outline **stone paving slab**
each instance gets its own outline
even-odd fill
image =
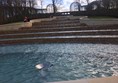
[[[8,24],[0,25],[0,31],[6,31],[13,30],[17,30],[23,26],[24,26],[24,22],[18,22],[16,23],[12,23]]]
[[[118,24],[118,19],[82,19],[81,18],[80,23],[84,23],[88,25],[107,25],[114,24]]]
[[[69,81],[55,82],[49,82],[52,83],[118,83],[118,76],[114,76],[112,77],[107,77],[101,78],[87,79],[77,80]]]
[[[37,22],[46,21],[50,21],[56,18],[54,17],[55,18],[51,18],[39,19],[34,19],[29,22],[22,22],[12,23],[8,24],[0,25],[0,31],[6,31],[19,30],[19,28],[24,27],[30,27],[28,28],[32,27],[32,23]]]

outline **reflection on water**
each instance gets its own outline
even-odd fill
[[[48,82],[70,80],[81,79],[86,78],[105,77],[114,75],[118,75],[118,45],[113,45],[109,44],[103,45],[105,44],[34,44],[32,45],[23,45],[5,46],[1,46],[0,49],[0,83],[39,83]],[[34,67],[38,64],[47,64],[47,66],[41,70],[38,70]],[[48,66],[51,65],[53,66]]]

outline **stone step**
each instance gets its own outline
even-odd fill
[[[55,24],[61,25],[66,24],[75,24],[76,22],[76,24],[80,23],[80,21],[76,19],[66,20],[59,20],[55,19],[57,20],[47,21],[35,22],[32,24],[33,26],[46,25],[52,25],[53,22],[53,26]]]
[[[71,23],[78,23],[80,21],[78,20],[65,20],[61,21],[55,20],[51,20],[53,21],[41,21],[40,24],[52,24],[53,23],[58,24]],[[39,22],[35,22],[34,24],[39,24]]]
[[[105,26],[107,27],[98,26],[100,27],[96,26],[78,26],[76,27],[59,27],[55,28],[57,27],[53,28],[43,28],[39,27],[41,28],[38,27],[26,28],[21,28],[21,30],[26,31],[32,32],[36,31],[37,33],[37,31],[44,32],[57,31],[73,31],[77,30],[75,31],[86,30],[112,30],[116,29],[117,31],[118,27],[111,27]]]
[[[90,35],[118,35],[118,30],[82,30],[80,31],[62,31],[48,32],[36,32],[32,33],[34,32],[30,33],[22,33],[8,34],[0,34],[0,39],[4,39],[9,38],[7,39],[14,38],[20,38],[35,37],[43,37],[58,36],[83,36],[87,35],[85,36]]]
[[[118,44],[118,36],[116,35],[111,35],[113,36],[109,35],[103,35],[105,36],[101,35],[98,35],[94,36],[60,36],[46,37],[36,37],[32,38],[34,37],[30,38],[22,38],[8,39],[4,39],[0,40],[0,45],[11,44],[25,44],[34,43],[32,44],[37,43],[99,43],[110,44],[110,43],[114,44]]]
[[[61,26],[61,25],[53,26],[53,25],[47,26],[46,25],[43,27],[43,26],[33,26],[32,28],[39,28],[40,29],[40,28],[61,28],[62,29],[62,28],[70,28],[71,27],[71,28],[73,27],[73,28],[79,28],[80,30],[88,30],[89,29],[90,30],[91,29],[91,30],[95,30],[95,29],[100,30],[100,29],[118,29],[118,25],[99,25],[99,26],[96,26],[96,25],[87,26],[88,25],[82,24],[80,23],[80,24],[73,24],[72,26],[71,24],[68,25],[68,24],[67,25],[65,24],[65,26],[64,26],[63,25]],[[70,26],[69,26],[70,25]]]
[[[38,29],[39,28],[53,28],[57,27],[55,28],[62,27],[74,27],[82,25],[79,23],[72,23],[70,24],[55,24],[43,25],[39,25],[41,24],[37,25]],[[35,27],[37,26],[35,25],[32,26]]]
[[[71,19],[64,17],[57,17],[57,19],[50,21],[46,21],[39,23],[33,23],[33,27],[23,27],[18,30],[12,31],[0,31],[0,44],[20,44],[37,43],[107,43],[118,44],[118,25],[104,25],[94,26],[96,25],[88,26],[84,24],[80,23],[79,24],[79,19]]]
[[[78,21],[74,21],[76,22],[64,22],[54,23],[56,22],[48,23],[41,23],[43,22],[39,23],[33,23],[32,26],[44,26],[42,25],[49,26],[53,24],[51,23],[53,23],[54,26],[59,25],[57,26],[61,25],[61,26],[66,24],[66,25],[70,24],[68,25],[72,24],[70,25],[76,24],[80,24],[80,22]]]
[[[118,27],[116,26],[103,26],[105,27],[101,26],[79,26],[77,27],[66,27],[52,28],[42,28],[36,27],[28,28],[30,27],[26,28],[28,27],[25,28],[23,27],[18,30],[10,31],[0,31],[0,34],[9,34],[20,33],[24,33],[37,32],[46,32],[59,31],[74,31],[87,30],[111,30],[116,29],[117,31]]]

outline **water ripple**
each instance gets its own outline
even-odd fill
[[[0,83],[10,83],[8,82],[14,83],[18,82],[27,83],[35,83],[40,82],[38,83],[57,81],[68,80],[72,80],[86,78],[106,77],[109,76],[118,76],[118,45],[104,44],[34,44],[30,45],[19,45],[5,46],[1,46],[0,49],[0,57],[1,55],[0,62]],[[35,65],[40,63],[44,64],[48,64],[47,63],[54,65],[51,67],[47,66],[47,67],[41,70],[40,71],[35,69]]]

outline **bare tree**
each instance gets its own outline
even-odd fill
[[[89,4],[90,0],[86,0],[87,6]]]
[[[104,8],[109,9],[110,3],[111,0],[102,0],[102,5],[103,3]]]
[[[103,8],[107,9],[111,9],[118,8],[118,0],[98,0],[101,1],[101,4]]]
[[[40,9],[43,9],[43,4],[44,0],[37,0],[38,4],[36,4],[40,6]]]
[[[41,9],[43,9],[43,0],[40,0]]]
[[[112,0],[112,1],[114,8],[117,8],[118,10],[118,0]]]
[[[54,13],[56,13],[58,8],[60,8],[61,4],[62,6],[63,1],[61,0],[52,0]]]

